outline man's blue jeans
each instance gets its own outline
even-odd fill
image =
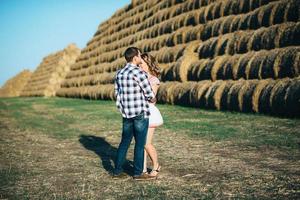
[[[147,134],[149,122],[149,119],[144,117],[144,114],[141,114],[137,116],[132,118],[123,118],[122,138],[117,151],[117,155],[115,163],[115,167],[114,174],[119,174],[123,171],[122,167],[126,159],[127,152],[133,137],[135,138],[134,157],[134,175],[141,175],[143,170],[144,158],[144,148],[146,141]]]

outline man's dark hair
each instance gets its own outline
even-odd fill
[[[124,54],[125,58],[127,62],[131,62],[133,61],[133,57],[136,56],[138,56],[139,52],[141,52],[138,48],[134,47],[131,47],[127,48]]]

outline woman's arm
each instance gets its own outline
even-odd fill
[[[156,96],[159,85],[157,84],[153,84],[155,85],[151,85],[153,91],[155,95]]]

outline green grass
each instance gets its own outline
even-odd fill
[[[270,146],[270,147],[294,149],[299,148],[300,128],[300,119],[281,118],[250,113],[224,112],[177,106],[167,105],[158,105],[164,119],[164,125],[159,129],[172,131],[178,134],[186,134],[193,138],[199,138],[211,141],[230,141],[237,145],[257,147]],[[14,118],[21,129],[35,129],[61,139],[65,139],[87,133],[90,126],[95,126],[100,131],[116,131],[121,130],[121,116],[116,107],[114,102],[110,101],[99,101],[76,99],[52,98],[6,98],[0,100],[0,112]]]
[[[132,181],[130,177],[126,180],[111,180],[109,173],[113,166],[113,159],[120,141],[122,118],[114,102],[76,99],[54,98],[0,98],[0,131],[2,135],[0,139],[0,167],[1,193],[0,198],[17,199],[219,199],[223,197],[241,199],[292,199],[298,195],[297,191],[299,187],[299,171],[297,165],[299,158],[300,119],[281,118],[263,115],[232,112],[223,112],[186,107],[167,105],[157,105],[164,118],[164,124],[155,133],[154,144],[159,152],[159,160],[163,169],[160,173],[162,178],[154,182],[139,183]],[[133,145],[131,145],[127,159],[132,160]]]

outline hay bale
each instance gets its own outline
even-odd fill
[[[247,77],[247,73],[246,70],[249,62],[255,54],[254,52],[250,52],[246,54],[242,54],[238,59],[237,57],[238,61],[233,65],[233,78],[236,80],[241,78],[245,78]]]
[[[198,43],[199,42],[195,41],[188,44],[184,50],[182,59],[183,60],[179,61],[180,65],[177,71],[178,75],[179,73],[180,81],[183,82],[184,82],[188,80],[188,76],[189,66],[198,59],[197,53],[195,53],[196,49],[197,49]]]
[[[199,67],[203,70],[199,71],[199,76],[198,74],[199,80],[206,80],[211,79],[211,74],[212,70],[215,60],[207,60],[209,61],[201,64],[203,65]]]
[[[193,87],[194,88],[197,83],[198,82],[186,82],[184,83],[178,84],[174,87],[173,91],[174,97],[174,101],[173,103],[177,105],[190,106],[191,106],[190,98],[190,94]]]
[[[205,64],[210,60],[208,59],[201,59],[197,61],[191,63],[188,69],[188,73],[187,75],[188,81],[199,81],[200,79],[200,73],[201,75],[203,68],[204,70]]]
[[[214,96],[215,108],[218,110],[226,110],[227,108],[227,103],[228,93],[233,83],[233,81],[229,80],[227,81],[222,81],[222,82],[216,90]]]
[[[218,1],[215,5],[214,3],[213,6],[212,11],[213,19],[216,19],[221,17],[221,10],[222,2],[219,3]]]
[[[176,68],[179,68],[175,65],[178,65],[177,61],[176,63],[171,63],[167,68],[166,66],[163,70],[162,68],[161,75],[161,79],[163,82],[170,81],[178,80],[179,78],[176,74]]]
[[[252,112],[253,104],[252,105],[253,101],[252,100],[255,89],[259,82],[258,80],[248,80],[250,81],[246,81],[244,85],[243,85],[239,91],[238,98],[239,107],[240,111],[245,112]]]
[[[213,38],[215,36],[219,36],[222,32],[221,33],[222,27],[223,23],[224,25],[223,21],[219,20],[215,21],[213,21],[212,34]]]
[[[261,113],[271,113],[270,99],[271,93],[273,88],[276,83],[277,82],[272,79],[267,79],[267,83],[261,88],[258,100],[258,108],[257,110]]]
[[[265,56],[265,57],[261,63],[259,67],[259,75],[258,73],[259,79],[263,79],[272,78],[274,77],[274,73],[273,68],[275,60],[277,56],[277,50],[272,50],[274,51],[269,51]]]
[[[207,91],[212,83],[210,80],[205,80],[203,81],[197,82],[190,91],[190,104],[195,107],[205,107],[206,103],[205,95]]]
[[[288,48],[285,48],[280,51],[279,52],[275,61],[274,62],[273,71],[274,69],[274,78],[294,77],[298,75],[298,67],[299,66],[295,67],[295,64],[297,60],[297,54],[299,53],[300,49],[298,48],[290,47],[286,47]]]
[[[227,62],[229,58],[229,56],[218,56],[220,57],[216,57],[215,60],[214,64],[211,71],[211,80],[214,81],[221,79],[225,79],[226,76],[223,76],[224,73],[223,73],[226,61]]]
[[[281,115],[285,114],[286,110],[285,109],[285,96],[288,88],[291,82],[291,80],[287,78],[279,80],[278,80],[272,89],[270,97],[270,101],[271,113],[275,115]]]
[[[213,39],[208,40],[205,42],[201,43],[201,44],[197,50],[200,60],[202,58],[210,58],[214,57],[215,49],[217,45],[218,39],[219,38],[211,38]]]
[[[223,36],[219,36],[214,42],[215,43],[214,48],[214,56],[223,55],[225,54],[227,45],[231,37],[231,35],[229,34],[227,34]]]
[[[6,81],[4,85],[1,87],[0,92],[0,97],[19,97],[24,87],[30,79],[32,75],[32,73],[28,70],[23,70],[23,71],[19,73],[15,76]]]
[[[285,8],[286,10],[287,4],[286,2],[281,2],[277,4],[273,7],[273,8],[271,12],[270,19],[270,25],[279,24],[284,22]]]
[[[292,22],[288,23],[286,23],[279,26],[279,28],[276,39],[274,37],[275,44],[276,42],[276,47],[280,47],[293,46],[300,45],[300,22],[296,23]]]
[[[287,89],[286,88],[286,93],[284,98],[285,102],[285,114],[292,117],[300,117],[300,78],[298,77],[293,79],[292,79]]]
[[[157,95],[157,99],[158,103],[165,103],[172,104],[173,106],[174,102],[175,96],[176,94],[173,92],[177,85],[181,83],[180,82],[170,81],[172,82],[168,82],[162,83],[158,89]]]
[[[218,80],[220,81],[216,81],[212,83],[212,84],[207,91],[205,95],[206,103],[206,108],[213,109],[215,109],[216,108],[215,103],[215,99],[214,97],[216,92],[218,88],[222,83],[224,81]]]
[[[239,10],[243,13],[246,13],[250,11],[250,0],[245,0],[240,2],[240,6]]]
[[[272,5],[272,3],[268,5],[263,7],[260,10],[259,8],[258,14],[258,18],[260,26],[262,26],[266,27],[270,26],[270,22],[272,10],[274,6],[274,2]]]
[[[246,79],[258,79],[259,77],[261,63],[263,63],[263,62],[268,54],[269,54],[268,51],[258,51],[260,52],[255,52],[254,56],[250,59],[246,67],[245,73],[246,75]]]
[[[234,32],[238,30],[241,18],[242,17],[237,17],[231,16],[231,19],[229,21],[230,23],[229,30],[227,26],[225,30],[225,26],[225,24],[223,28],[224,30],[222,30],[222,33],[227,31],[227,33],[230,32]],[[228,19],[230,17],[229,15]]]
[[[265,80],[260,80],[256,86],[253,92],[252,99],[252,110],[257,113],[259,113],[261,110],[261,108],[259,108],[260,104],[260,97],[262,93],[262,92],[270,82],[274,82],[274,80],[270,79],[263,79]]]
[[[260,27],[259,18],[259,12],[252,12],[249,16],[247,23],[248,29],[256,29]]]
[[[230,110],[235,111],[239,111],[239,101],[238,97],[239,91],[245,83],[245,80],[241,79],[239,80],[234,82],[230,88],[228,93],[227,100],[227,109]]]
[[[289,1],[287,6],[286,7],[284,15],[284,21],[287,22],[289,21],[298,22],[300,18],[299,13],[300,15],[299,9],[300,11],[300,5],[298,0],[293,0]]]

